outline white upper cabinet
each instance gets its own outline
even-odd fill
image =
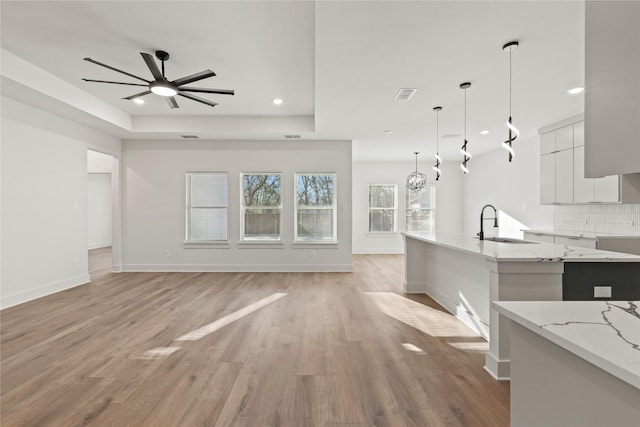
[[[540,186],[541,204],[575,204],[598,203],[640,203],[640,174],[618,175],[608,176],[601,178],[585,178],[585,127],[581,116],[576,116],[566,120],[539,130],[540,136],[541,159],[540,164]]]
[[[589,203],[595,201],[595,190],[594,179],[586,178],[584,176],[584,145],[575,147],[573,151],[574,169],[574,175],[573,179],[574,187],[574,203],[578,204],[581,203]]]
[[[562,204],[570,204],[574,203],[573,194],[573,149],[563,150],[555,153],[556,158],[555,173],[555,203]]]
[[[585,151],[586,161],[585,168],[586,176],[595,178],[604,176],[640,173],[640,1],[585,1]]]

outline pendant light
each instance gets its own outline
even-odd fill
[[[409,175],[406,180],[407,188],[412,191],[417,191],[421,190],[425,187],[427,179],[425,175],[419,172],[418,173],[417,161],[417,157],[420,152],[414,152],[416,159],[416,170]]]
[[[509,116],[506,125],[508,129],[508,139],[503,142],[502,146],[508,151],[509,155],[508,159],[510,163],[514,156],[514,150],[511,144],[519,137],[519,132],[517,128],[512,124],[511,105],[512,97],[512,77],[511,56],[511,52],[519,47],[519,41],[512,41],[503,45],[503,50],[509,52]]]
[[[436,164],[431,168],[436,172],[436,176],[435,180],[438,181],[441,175],[441,171],[439,167],[442,161],[441,157],[439,155],[439,113],[442,109],[442,106],[437,106],[432,109],[436,112],[436,155],[435,153]]]
[[[467,104],[466,99],[467,99],[466,94],[466,90],[471,86],[471,82],[465,82],[460,84],[460,88],[464,90],[464,142],[460,150],[463,155],[463,160],[460,165],[461,168],[464,174],[470,173],[467,167],[468,160],[470,160],[472,156],[467,149],[468,142],[467,138],[466,125],[467,120],[466,119]]]

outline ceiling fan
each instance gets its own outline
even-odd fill
[[[219,104],[189,93],[189,92],[218,94],[225,95],[234,95],[234,90],[200,88],[183,86],[185,85],[217,75],[212,70],[207,70],[170,81],[165,76],[165,63],[169,58],[169,54],[161,49],[155,52],[156,58],[161,61],[161,71],[158,67],[152,55],[144,52],[140,53],[155,80],[148,80],[130,73],[126,72],[89,58],[84,58],[84,60],[145,82],[145,84],[99,80],[87,79],[81,79],[88,82],[93,82],[137,86],[148,87],[148,90],[123,98],[126,100],[133,100],[152,93],[165,97],[168,103],[171,108],[180,108],[174,96],[181,96],[213,107]]]

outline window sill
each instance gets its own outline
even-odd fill
[[[231,247],[229,242],[184,242],[183,247],[186,249],[228,249]]]
[[[281,241],[242,241],[237,243],[238,249],[284,249],[285,244]]]
[[[307,241],[303,242],[301,241],[299,242],[292,242],[292,248],[306,248],[310,247],[319,248],[325,248],[329,249],[334,248],[339,248],[339,242],[330,242],[316,241],[318,242],[311,241]]]
[[[365,235],[366,237],[379,238],[391,237],[400,236],[400,232],[366,232]]]

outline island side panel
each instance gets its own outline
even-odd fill
[[[426,261],[427,267],[426,293],[436,301],[482,337],[489,340],[489,272],[486,258],[484,257],[440,246],[428,244],[428,249]]]
[[[562,276],[565,265],[561,262],[502,262],[488,261],[490,273],[490,301],[562,301]],[[510,379],[511,346],[510,342],[511,328],[511,320],[499,313],[494,308],[490,308],[490,348],[485,357],[485,368],[495,379],[506,380]]]
[[[513,360],[511,382],[511,424],[515,426],[538,425],[573,427],[629,426],[637,425],[640,418],[640,390],[601,369],[520,325],[513,322],[511,340]]]
[[[404,289],[404,293],[426,293],[427,261],[428,244],[422,241],[403,235],[404,245],[405,279],[403,285]]]

